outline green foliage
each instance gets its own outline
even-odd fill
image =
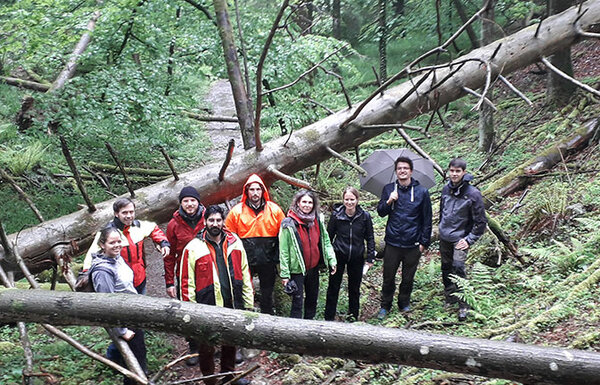
[[[44,157],[47,146],[37,141],[18,149],[4,148],[3,147],[0,153],[0,164],[7,168],[15,175],[20,175],[30,170],[34,167],[39,166]]]

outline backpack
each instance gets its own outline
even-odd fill
[[[92,267],[86,271],[80,271],[77,278],[75,285],[75,292],[95,292],[92,279],[92,271],[104,271],[110,274],[110,270],[109,270],[101,266],[97,265]]]

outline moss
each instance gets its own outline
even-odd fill
[[[310,129],[300,133],[300,136],[304,139],[311,142],[316,142],[320,141],[321,137],[321,134],[315,129]]]
[[[295,366],[286,374],[282,381],[282,385],[297,385],[295,384],[313,385],[322,384],[325,377],[325,375],[321,369],[315,365],[311,365],[302,363]]]

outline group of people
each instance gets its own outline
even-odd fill
[[[259,304],[261,313],[274,314],[273,295],[275,285],[279,278],[285,292],[291,296],[291,318],[313,319],[316,314],[319,289],[319,271],[325,268],[329,275],[324,318],[331,321],[335,319],[340,288],[345,269],[348,276],[348,320],[358,320],[360,305],[360,289],[365,264],[372,265],[376,254],[372,219],[369,213],[360,207],[358,190],[349,186],[342,192],[342,204],[334,209],[326,227],[317,196],[313,191],[301,190],[295,194],[287,214],[272,200],[262,179],[255,174],[249,177],[243,188],[241,201],[227,213],[219,205],[203,206],[197,190],[190,186],[183,188],[179,195],[179,206],[168,224],[166,235],[153,222],[135,220],[135,203],[128,198],[118,198],[113,207],[115,216],[105,229],[99,232],[84,261],[84,269],[88,269],[96,291],[145,294],[146,278],[143,240],[149,236],[159,247],[164,258],[166,292],[169,297],[192,302],[235,309],[254,309],[253,275],[258,277],[260,290]],[[409,158],[399,157],[395,163],[396,181],[384,187],[377,209],[379,216],[388,216],[383,257],[383,281],[379,319],[384,319],[390,312],[396,286],[395,279],[398,269],[402,264],[402,279],[399,286],[398,307],[403,312],[410,311],[410,299],[415,274],[421,254],[429,247],[432,227],[432,212],[429,194],[412,176],[413,163]],[[470,185],[465,162],[458,158],[451,161],[449,167],[449,182],[443,189],[440,207],[440,248],[446,303],[459,303],[459,319],[465,320],[469,306],[456,293],[458,289],[450,274],[465,278],[465,261],[468,248],[483,234],[487,222],[480,191]],[[192,357],[186,362],[191,365],[199,364],[204,376],[215,372],[215,347],[191,338],[187,340]],[[118,328],[116,333],[127,341],[145,371],[146,363],[143,331]],[[236,347],[221,346],[221,372],[233,372],[236,362]],[[119,361],[121,356],[112,344],[106,353],[109,358]],[[217,384],[217,379],[204,379],[207,385]],[[236,382],[242,385],[250,382],[242,378]]]

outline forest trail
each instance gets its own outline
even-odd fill
[[[226,152],[230,138],[235,140],[235,154],[243,150],[243,143],[238,123],[224,122],[207,122],[206,129],[212,143],[212,145],[209,151],[210,157],[210,161],[222,161],[225,157]],[[213,83],[206,97],[206,101],[212,111],[211,114],[216,116],[235,117],[236,113],[232,91],[229,81],[224,79],[220,79]]]

